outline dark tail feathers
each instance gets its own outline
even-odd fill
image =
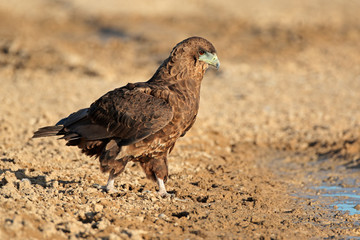
[[[58,135],[59,131],[64,127],[62,126],[46,126],[48,127],[44,127],[37,130],[39,131],[34,132],[34,134],[32,138],[38,138],[43,137],[54,136]]]

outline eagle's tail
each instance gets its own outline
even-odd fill
[[[36,132],[34,132],[33,138],[38,138],[43,137],[54,136],[59,135],[59,131],[62,130],[63,126],[49,126],[38,129]]]

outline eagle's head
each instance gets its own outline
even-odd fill
[[[169,57],[162,63],[156,72],[153,76],[149,81],[150,82],[156,81],[157,82],[162,81],[162,82],[166,81],[169,85],[184,80],[194,80],[200,83],[206,70],[210,65],[218,69],[220,65],[214,46],[207,40],[203,38],[199,37],[191,37],[182,41],[175,46],[172,50]]]
[[[195,67],[198,62],[205,64],[206,68],[209,65],[214,67],[217,69],[221,66],[216,53],[215,47],[207,40],[203,38],[199,37],[190,37],[177,44],[173,49],[169,56],[175,60],[180,59],[183,61],[193,61]]]

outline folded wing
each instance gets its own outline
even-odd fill
[[[78,145],[77,142],[91,141],[111,139],[116,139],[117,143],[121,145],[128,145],[141,140],[158,131],[167,125],[173,116],[173,111],[169,104],[163,99],[155,97],[151,95],[135,89],[130,90],[123,87],[109,92],[95,102],[88,108],[82,109],[59,121],[56,125],[42,128],[35,132],[34,137],[41,137],[59,135],[63,135],[62,138],[68,141],[68,145]]]

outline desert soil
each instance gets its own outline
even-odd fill
[[[360,1],[288,1],[282,0],[260,1],[140,1],[33,0],[29,1],[0,1],[0,239],[319,239],[323,238],[332,239],[360,237],[359,210],[353,214],[342,211],[321,196],[318,186],[336,186],[354,188],[359,187],[360,153]],[[51,125],[75,110],[86,107],[106,92],[129,82],[147,81],[176,43],[192,35],[203,36],[211,41],[217,49],[222,68],[218,71],[210,69],[203,80],[200,110],[196,124],[186,136],[179,140],[169,160],[170,177],[166,187],[176,198],[159,198],[156,193],[156,184],[147,179],[137,164],[129,164],[126,170],[115,182],[118,193],[107,194],[97,188],[106,183],[107,176],[100,172],[98,161],[82,155],[77,148],[66,147],[64,143],[53,138],[31,140],[32,133],[40,127]]]

